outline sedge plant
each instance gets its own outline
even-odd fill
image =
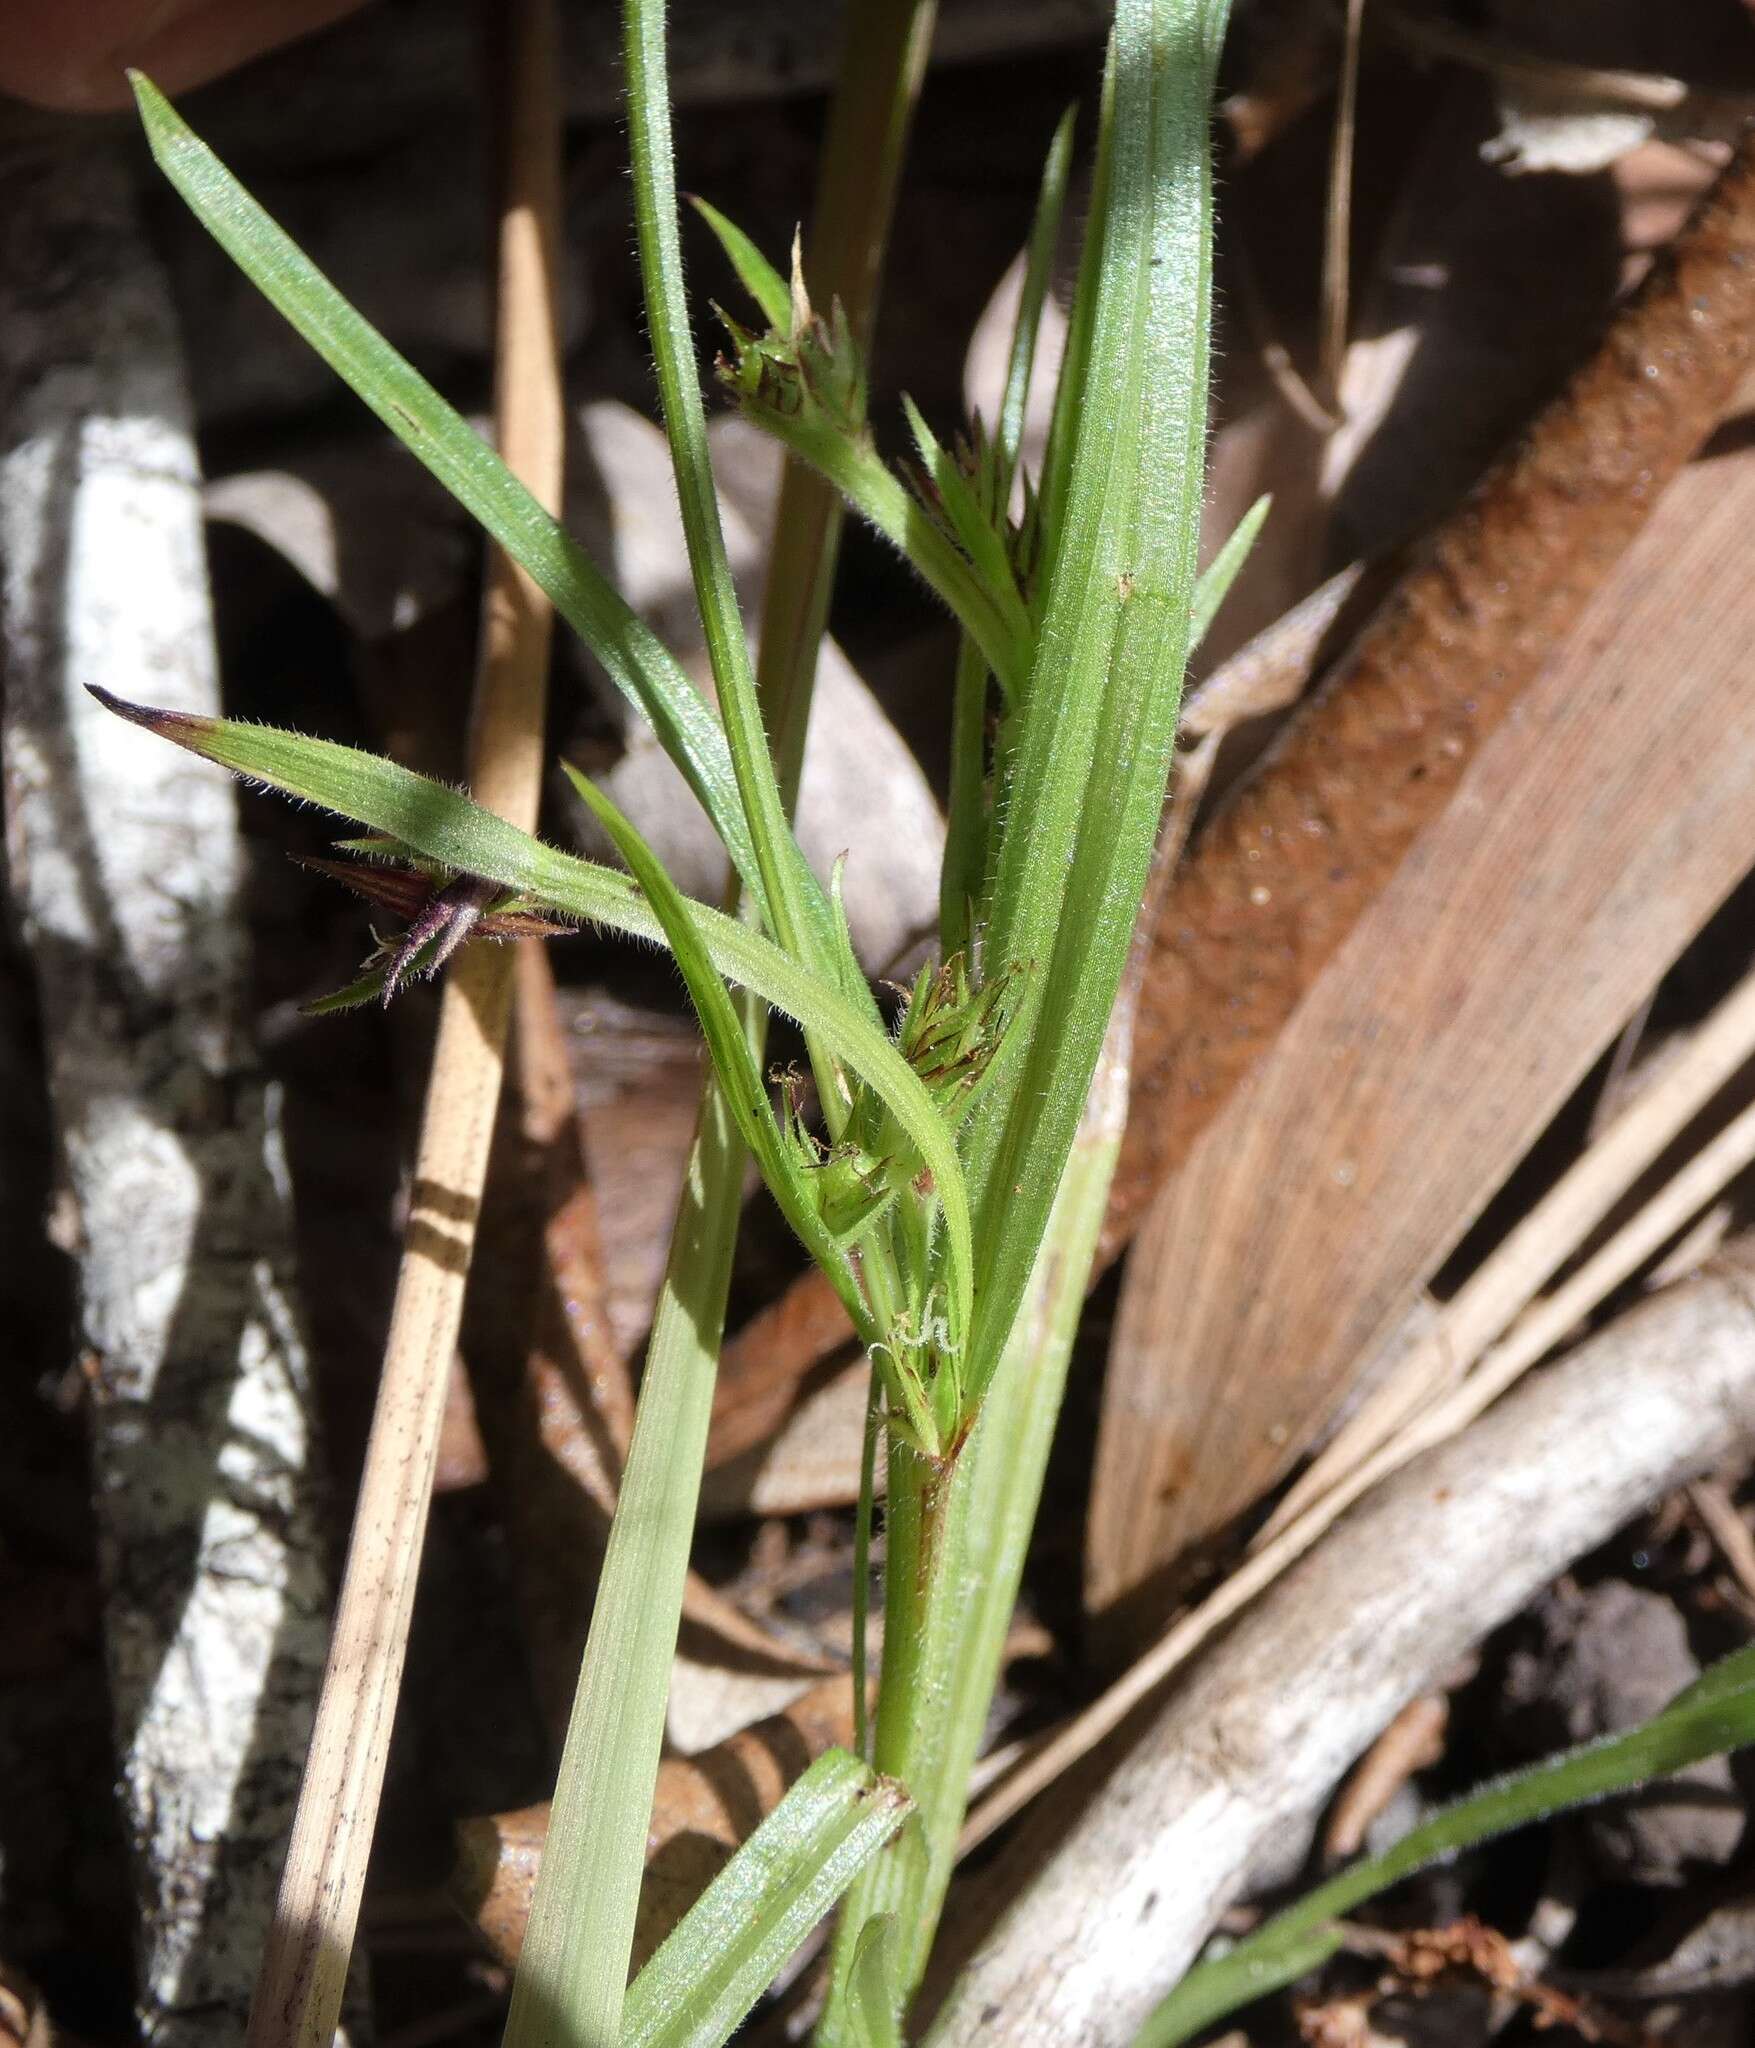
[[[947,444],[908,406],[906,462],[885,461],[869,422],[862,340],[838,297],[818,304],[797,255],[786,275],[718,211],[702,208],[751,307],[729,318],[720,376],[729,398],[907,558],[962,630],[949,696],[953,766],[938,959],[922,968],[887,1021],[852,951],[836,876],[813,873],[788,823],[803,720],[764,701],[726,563],[684,290],[660,0],[625,0],[624,31],[636,228],[657,381],[718,705],[710,704],[587,556],[426,382],[357,315],[143,79],[136,92],[163,171],[246,273],[535,581],[657,733],[725,845],[741,900],[726,910],[684,897],[629,819],[569,768],[624,865],[583,861],[503,821],[459,793],[361,751],[278,729],[114,705],[123,715],[227,768],[348,819],[359,888],[408,912],[409,928],[332,1005],[376,999],[479,939],[589,924],[664,946],[695,1003],[712,1063],[565,1752],[507,2039],[518,2045],[723,2040],[813,1919],[842,1898],[822,2040],[895,2040],[932,1946],[1119,1136],[1112,1021],[1166,788],[1186,656],[1240,562],[1256,519],[1197,577],[1205,441],[1211,230],[1208,111],[1228,0],[1119,0],[1094,132],[1092,193],[1042,472],[1018,475],[1023,407],[1069,179],[1071,124],[1049,148],[1001,415]],[[859,1747],[809,1775],[630,1989],[627,1969],[746,1156],[840,1299],[872,1365],[871,1445],[887,1437],[885,1625],[876,1714]],[[769,1013],[796,1020],[808,1054],[815,1110],[762,1071]],[[832,545],[820,540],[801,588],[791,667],[811,652]],[[866,0],[903,63],[918,63],[921,7]],[[856,1628],[855,1697],[865,1696],[863,1626]],[[873,1456],[859,1526],[870,1533]]]

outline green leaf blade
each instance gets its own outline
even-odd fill
[[[1026,253],[1025,270],[1011,343],[997,434],[1002,496],[1008,492],[1022,442],[1026,404],[1070,175],[1076,110],[1069,107],[1058,123],[1047,154]]]
[[[614,2048],[619,2039],[668,1694],[696,1512],[746,1155],[718,1088],[707,1087],[647,1352],[635,1422],[598,1587],[505,2036],[507,2048]]]
[[[361,750],[275,728],[132,706],[90,685],[93,695],[119,715],[232,771],[370,828],[445,869],[482,876],[569,918],[602,925],[630,937],[664,944],[664,929],[652,906],[629,876],[554,848],[482,808],[465,795]],[[932,1176],[943,1216],[954,1308],[965,1329],[971,1312],[974,1260],[967,1187],[955,1146],[927,1091],[878,1024],[834,986],[805,969],[740,921],[692,899],[681,899],[717,973],[798,1022],[886,1104]]]
[[[1271,495],[1263,494],[1250,506],[1197,581],[1192,601],[1189,628],[1189,653],[1200,645],[1248,557],[1272,507]]]
[[[718,209],[698,196],[690,201],[716,238],[739,279],[775,333],[785,335],[791,324],[791,292],[788,283],[761,253],[749,236]]]
[[[1339,1947],[1334,1921],[1416,1871],[1551,1814],[1605,1798],[1755,1741],[1755,1645],[1721,1660],[1655,1718],[1626,1733],[1587,1744],[1490,1784],[1431,1817],[1378,1857],[1362,1859],[1275,1916],[1224,1955],[1194,1968],[1155,2010],[1136,2038],[1136,2048],[1178,2048],[1197,2032],[1238,2007],[1293,1982]]]
[[[1128,952],[1169,773],[1192,607],[1204,472],[1211,255],[1208,108],[1227,0],[1119,0],[1098,182],[1105,195],[1082,391],[1070,420],[1065,495],[1052,540],[1038,649],[994,808],[1004,823],[992,874],[986,970],[1025,969],[1026,995],[994,1098],[968,1155],[981,1255],[971,1375],[976,1400],[997,1366],[1058,1186]]]
[[[160,169],[213,238],[308,343],[540,586],[621,690],[648,720],[708,813],[736,868],[759,903],[765,896],[726,740],[717,715],[654,633],[641,621],[574,541],[511,473],[497,455],[394,348],[362,318],[190,129],[149,79],[133,72],[131,79],[147,139]]]
[[[902,1826],[911,1808],[906,1793],[892,1780],[883,1779],[844,1750],[819,1757],[725,1867],[635,1980],[625,2006],[620,2048],[720,2048],[793,1952],[874,1855]]]
[[[901,2005],[897,1951],[897,1923],[894,1915],[885,1913],[868,1920],[860,1931],[848,1979],[848,2048],[905,2048],[896,2015]]]

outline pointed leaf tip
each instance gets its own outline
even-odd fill
[[[192,735],[215,724],[214,720],[200,715],[138,704],[123,698],[94,683],[86,683],[86,691],[105,709],[128,721],[183,745],[196,745]]]

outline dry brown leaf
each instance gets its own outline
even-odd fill
[[[1557,659],[1549,665],[1309,990],[1289,1024],[1165,1185],[1137,1241],[1121,1308],[1097,1468],[1088,1589],[1100,1609],[1134,1596],[1270,1486],[1344,1395],[1358,1361],[1382,1340],[1632,1009],[1755,856],[1755,715],[1745,683],[1747,525],[1755,512],[1755,459],[1739,455],[1695,468],[1674,487]]]

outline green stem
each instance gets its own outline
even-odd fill
[[[1135,2048],[1177,2048],[1214,2021],[1296,1979],[1334,1954],[1343,1943],[1342,1917],[1416,1871],[1521,1826],[1673,1773],[1704,1758],[1737,1749],[1755,1739],[1755,1648],[1744,1648],[1716,1664],[1654,1719],[1620,1735],[1590,1743],[1499,1780],[1439,1812],[1377,1857],[1364,1858],[1313,1889],[1219,1957],[1197,1965],[1152,2013],[1136,2037]]]
[[[887,1509],[886,1632],[874,1764],[907,1785],[916,1802],[916,1819],[866,1869],[850,1893],[837,1936],[831,1996],[818,2039],[824,2045],[851,2041],[852,1971],[862,1932],[875,1917],[896,1916],[896,1994],[905,2002],[921,1980],[953,1868],[969,1782],[1002,1660],[1124,1124],[1130,1018],[1124,1004],[1117,1016],[1093,1092],[1066,1168],[1021,1313],[974,1431],[949,1460],[931,1461],[892,1441]]]
[[[549,1829],[507,2023],[506,2048],[617,2048],[677,1627],[681,1607],[742,1189],[745,1152],[719,1090],[709,1083],[651,1338],[635,1423],[560,1768]]]
[[[538,1953],[521,1967],[507,2037],[509,2048],[616,2048],[668,1684],[670,1650],[658,1681],[623,1693],[616,1658],[588,1649],[531,1924]],[[692,1528],[742,1190],[746,1155],[716,1090],[709,1084],[648,1358],[636,1427],[591,1634],[598,1650],[645,1602],[646,1640],[676,1639],[688,1539],[654,1542],[661,1527]],[[830,129],[818,219],[864,281],[859,290],[868,319],[909,115],[915,101],[934,12],[929,0],[858,0]],[[812,477],[783,486],[764,624],[758,707],[745,706],[734,751],[745,806],[773,822],[762,767],[784,817],[794,805],[839,524],[838,506]],[[654,337],[685,338],[659,4],[629,0],[630,95],[640,115],[657,117],[635,140],[652,176],[642,198],[642,254],[662,293],[675,291],[668,320],[653,306]],[[718,610],[719,657],[735,665],[745,644],[733,601],[727,620],[716,502],[700,501],[711,490],[697,388],[677,346],[658,348],[677,390],[666,394],[684,501],[704,616]],[[641,1753],[638,1769],[597,1774],[602,1729],[620,1720]],[[747,743],[762,731],[763,711],[775,736],[774,753],[750,763]],[[871,1003],[862,976],[841,974],[845,995]],[[750,1005],[751,1038],[759,1056],[762,1016]],[[603,1853],[578,1854],[588,1827]],[[884,140],[875,157],[868,141],[874,117]],[[602,1802],[613,1808],[608,1831],[597,1827]]]
[[[936,18],[936,0],[861,0],[852,8],[825,142],[808,250],[808,275],[827,304],[839,299],[856,345],[868,354],[898,182]],[[811,690],[827,616],[843,518],[840,497],[802,463],[789,460],[784,471],[760,640],[757,689],[777,740],[777,774],[789,802],[795,799],[802,759],[803,720],[789,716],[792,704]]]
[[[978,645],[966,634],[960,641],[954,684],[951,741],[950,795],[940,889],[940,940],[945,958],[969,950],[975,926],[977,906],[988,858],[988,827],[985,755],[989,669]]]
[[[855,343],[868,353],[899,179],[935,25],[937,0],[858,0],[851,10],[823,151],[809,241],[809,273],[828,304],[839,300]],[[789,811],[795,806],[801,773],[806,719],[828,615],[844,515],[838,494],[805,464],[788,458],[783,471],[759,642],[756,691],[776,741],[776,774]],[[876,1432],[880,1425],[880,1376],[873,1366],[856,1533],[853,1650],[857,1752],[868,1754],[867,1616]],[[874,1238],[861,1256],[874,1313],[888,1318],[901,1287],[886,1245]]]
[[[669,106],[664,0],[625,0],[624,37],[636,230],[654,358],[692,574],[732,760],[778,943],[799,960],[840,980],[835,926],[790,831],[757,696],[754,674],[729,565],[707,445],[705,420],[683,280]]]

